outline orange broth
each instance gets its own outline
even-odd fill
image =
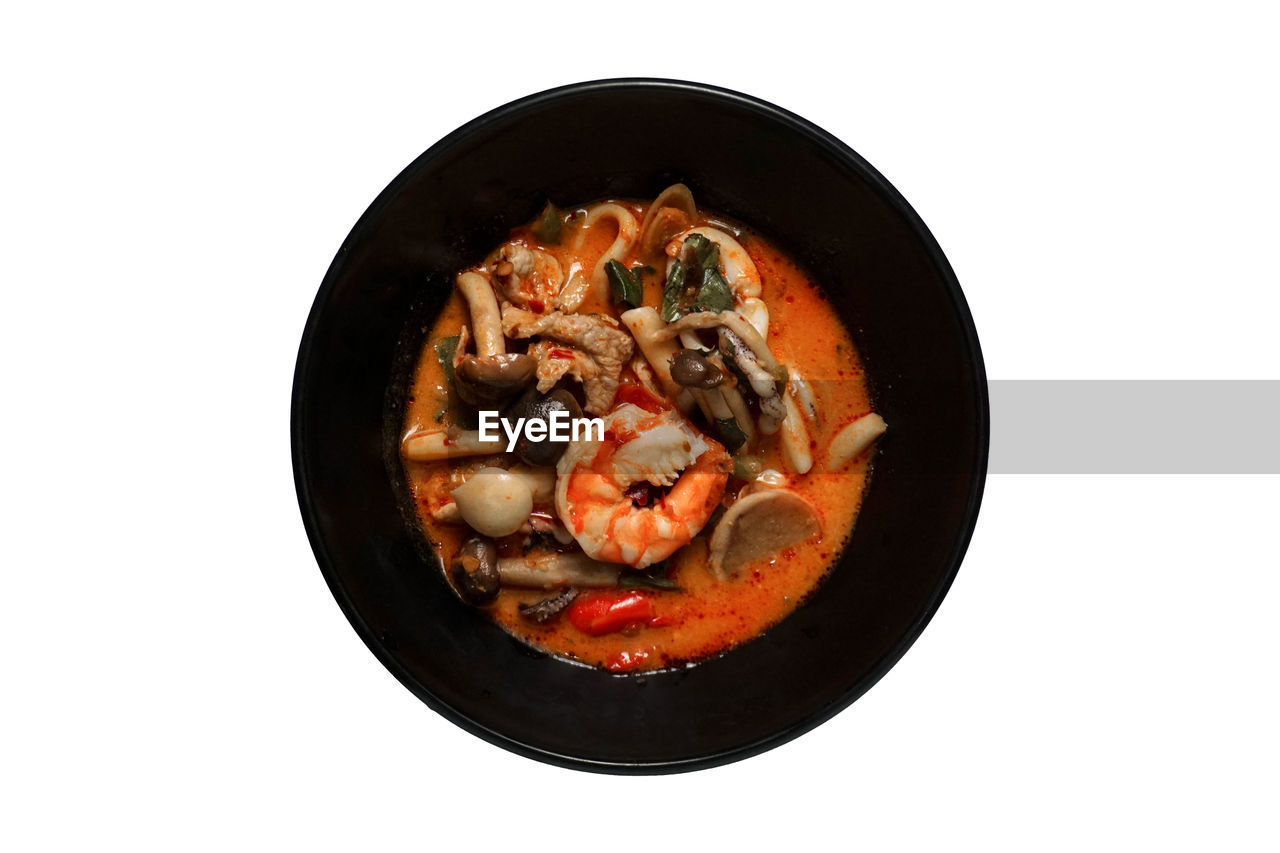
[[[504,588],[486,610],[506,631],[536,647],[571,660],[616,671],[651,670],[696,662],[756,637],[790,613],[821,581],[838,557],[855,521],[872,468],[867,450],[837,472],[826,470],[826,448],[839,429],[872,410],[862,364],[851,338],[815,283],[767,238],[700,209],[701,221],[735,234],[758,268],[770,317],[768,344],[780,362],[799,370],[814,390],[820,416],[810,427],[813,469],[797,476],[786,465],[777,436],[758,435],[749,453],[763,459],[764,467],[789,474],[788,486],[817,507],[823,524],[820,538],[757,561],[730,581],[717,580],[706,566],[709,527],[670,559],[668,573],[680,591],[644,590],[658,618],[645,627],[599,636],[586,635],[562,617],[546,625],[533,624],[520,616],[517,606],[542,600],[555,592]],[[417,366],[405,423],[406,432],[440,427],[448,399],[446,378],[432,344],[456,333],[468,320],[466,304],[455,290],[436,321]],[[448,566],[471,530],[464,524],[438,523],[429,510],[449,467],[476,463],[477,457],[438,462],[404,462],[419,521],[444,566]],[[513,230],[510,238],[554,255],[568,276],[580,268],[586,275],[617,234],[613,226],[595,226],[586,236],[570,221],[557,245],[540,244],[526,225]],[[645,275],[644,305],[659,306],[662,298],[662,275]],[[661,270],[663,258],[641,256],[638,241],[634,252],[621,260],[626,267],[647,263]],[[619,315],[615,307],[588,299],[579,312]],[[641,221],[648,204],[620,201]],[[744,484],[731,478],[726,503]],[[517,543],[499,542],[509,552]]]

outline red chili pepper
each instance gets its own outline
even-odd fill
[[[627,672],[638,668],[650,657],[650,653],[645,650],[628,651],[624,650],[612,656],[605,661],[605,667],[612,672]]]
[[[579,596],[568,609],[567,616],[572,625],[588,635],[598,636],[619,631],[634,623],[648,624],[655,614],[652,602],[640,592],[629,591],[614,593],[603,593]]]

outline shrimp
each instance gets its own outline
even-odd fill
[[[485,263],[501,293],[506,299],[518,306],[540,314],[546,313],[563,286],[564,276],[559,262],[548,253],[530,249],[517,243],[509,243],[501,246],[487,258]]]
[[[632,404],[623,404],[605,419],[604,441],[573,441],[558,463],[556,509],[565,526],[590,558],[642,568],[667,558],[698,534],[719,504],[732,468],[732,458],[719,443],[698,433],[677,411],[663,411],[655,414]],[[648,506],[639,506],[627,493],[631,486],[643,482],[671,489]]]

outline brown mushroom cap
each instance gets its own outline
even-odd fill
[[[527,354],[509,354],[482,356],[463,355],[458,361],[454,369],[455,385],[459,395],[467,404],[478,405],[502,401],[525,388],[534,380],[537,364],[536,359]]]
[[[722,580],[727,580],[749,564],[775,556],[784,549],[821,534],[821,522],[818,512],[809,501],[786,489],[769,489],[742,497],[729,508],[717,526],[709,542],[710,566],[714,574]]]

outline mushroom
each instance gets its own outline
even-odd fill
[[[583,409],[592,414],[603,415],[611,405],[619,383],[622,368],[632,357],[635,345],[632,336],[618,328],[615,320],[604,315],[565,314],[559,311],[540,316],[509,305],[502,312],[503,331],[511,338],[522,339],[536,336],[565,344],[589,358],[580,374],[586,399]],[[545,392],[550,390],[559,377],[555,371],[543,370],[539,378],[539,390]]]
[[[474,529],[487,536],[500,537],[517,532],[528,518],[533,506],[532,492],[527,483],[518,476],[502,468],[486,467],[478,470],[451,494],[463,520]]]
[[[736,501],[726,512],[709,540],[710,569],[720,580],[727,580],[751,563],[772,557],[784,549],[819,535],[822,529],[819,514],[809,501],[788,490],[779,488],[752,493]]]
[[[724,382],[725,374],[721,369],[711,362],[697,350],[685,348],[676,352],[670,362],[670,373],[673,380],[681,386],[702,389],[714,388]]]
[[[503,585],[519,587],[546,589],[567,585],[583,587],[616,587],[621,569],[619,565],[597,561],[581,552],[567,553],[547,552],[499,559],[497,565]]]
[[[498,554],[496,546],[491,540],[478,536],[473,536],[465,541],[452,563],[451,570],[454,579],[463,598],[471,604],[483,604],[493,600],[497,595],[501,586],[501,581],[498,569]]]
[[[407,460],[415,462],[432,462],[464,456],[486,455],[492,454],[501,449],[501,444],[482,440],[479,431],[451,429],[416,430],[405,436],[402,442],[402,453]]]
[[[497,300],[487,277],[475,272],[462,272],[457,279],[457,286],[468,303],[476,345],[476,355],[455,356],[454,371],[454,385],[461,399],[469,404],[477,406],[506,399],[532,382],[536,372],[536,361],[526,354],[507,354]]]
[[[520,420],[545,422],[548,428],[546,440],[530,441],[527,431],[522,430],[514,448],[515,453],[525,462],[533,466],[554,466],[568,446],[569,442],[550,439],[552,419],[557,411],[563,411],[568,419],[582,418],[582,410],[573,395],[565,389],[556,389],[545,395],[531,388],[503,415],[513,422]]]

